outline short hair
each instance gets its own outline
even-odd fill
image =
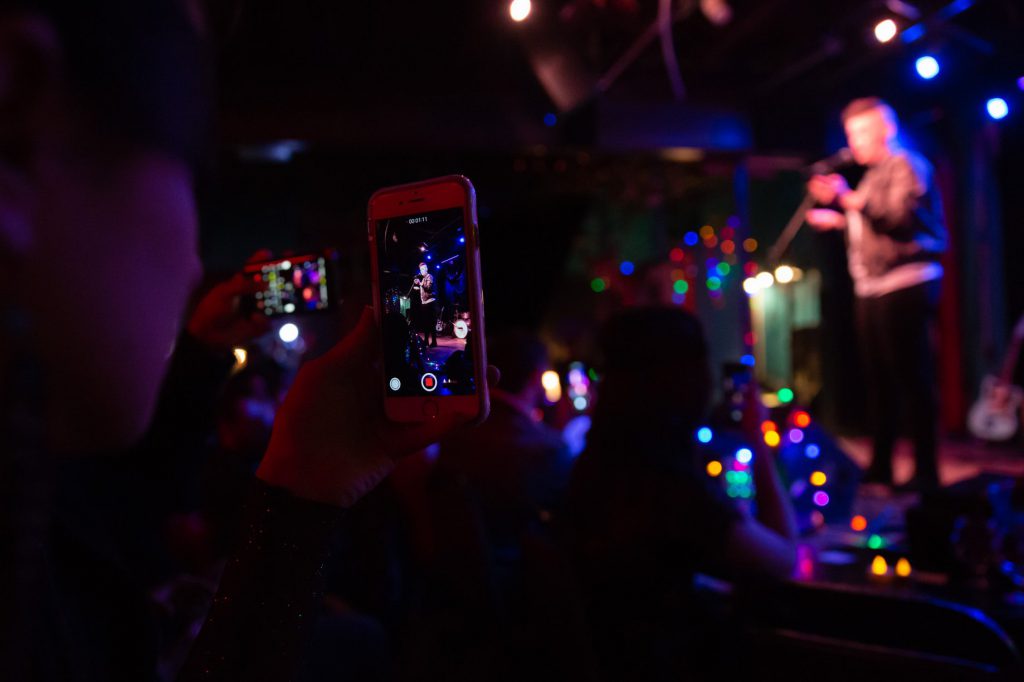
[[[427,267],[427,264],[424,262],[420,262],[418,265],[418,267]]]
[[[885,101],[877,97],[864,97],[855,99],[846,105],[840,115],[841,122],[845,124],[848,119],[875,110],[879,111],[885,119],[894,125],[898,125],[898,118],[892,107]]]
[[[207,48],[183,0],[146,0],[134,3],[117,0],[5,0],[0,3],[0,16],[25,13],[49,20],[60,40],[66,81],[73,97],[92,117],[98,130],[119,139],[158,149],[192,162],[205,160],[210,133],[212,76],[207,58]]]
[[[635,418],[640,415],[652,416],[655,411],[668,409],[677,418],[693,423],[702,416],[710,397],[710,374],[707,346],[700,321],[694,315],[675,307],[642,307],[623,310],[611,318],[600,333],[599,349],[603,359],[599,370],[603,372],[603,391],[598,400],[595,418],[618,420]]]

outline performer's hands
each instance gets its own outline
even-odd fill
[[[807,191],[817,202],[827,205],[831,204],[851,191],[845,179],[840,174],[831,174],[829,175],[814,175],[809,181],[807,187]]]
[[[272,485],[283,487],[298,497],[345,507],[351,506],[390,473],[397,459],[439,440],[467,420],[446,410],[433,420],[412,424],[391,423],[385,417],[381,387],[379,334],[372,311],[368,309],[352,332],[323,356],[303,366],[277,415],[267,452],[257,472],[257,477]],[[488,367],[488,381],[496,381],[499,376],[494,367]]]
[[[866,197],[858,191],[847,190],[846,194],[841,194],[839,198],[840,206],[845,210],[862,211],[866,203]]]
[[[805,218],[808,223],[815,229],[819,231],[837,230],[846,228],[846,217],[840,212],[830,209],[824,209],[818,208],[807,211]]]

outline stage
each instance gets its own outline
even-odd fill
[[[1024,477],[1024,450],[1018,447],[988,445],[971,439],[959,440],[945,439],[940,442],[938,456],[939,477],[942,485],[946,486],[984,474],[1014,477]],[[909,441],[900,441],[896,447],[893,458],[894,480],[897,485],[904,483],[910,479],[913,473],[913,454]],[[871,460],[871,444],[869,439],[837,437],[837,443],[863,470]]]
[[[436,372],[440,370],[451,355],[458,350],[464,350],[466,343],[464,339],[459,339],[455,337],[438,337],[437,342],[437,347],[429,347],[425,349],[424,358],[429,371]]]

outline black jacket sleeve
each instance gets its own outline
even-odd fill
[[[903,245],[904,255],[937,255],[945,252],[947,239],[939,193],[934,185],[934,171],[924,159],[911,154],[899,154],[892,159],[883,174],[873,180],[864,210],[874,231],[891,236]]]
[[[207,618],[178,682],[195,682],[201,680],[291,680],[293,676],[307,629],[312,623],[321,589],[321,569],[326,560],[331,538],[341,514],[340,508],[297,498],[284,490],[257,481],[254,486],[240,543],[229,560]]]

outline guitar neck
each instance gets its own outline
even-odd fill
[[[1016,336],[1014,336],[1003,362],[999,377],[1000,384],[1007,385],[1012,382],[1014,370],[1015,370],[1024,338]]]

